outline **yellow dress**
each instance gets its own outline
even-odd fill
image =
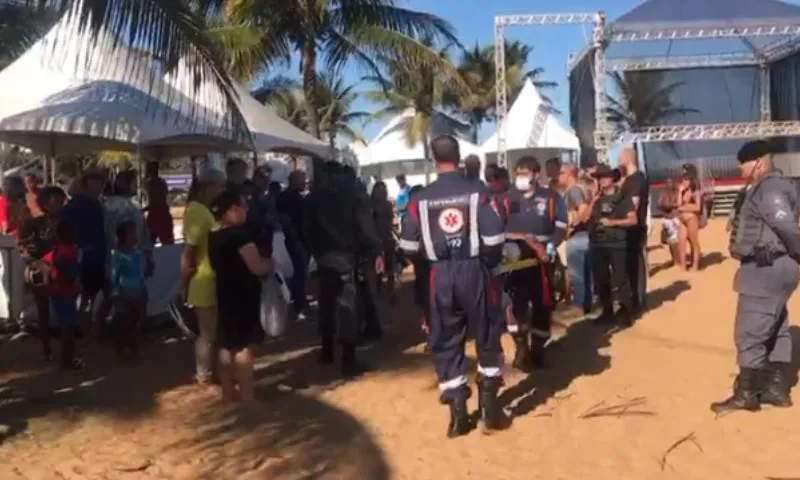
[[[196,273],[189,282],[187,299],[189,304],[195,307],[205,308],[216,306],[216,291],[215,274],[210,264],[208,248],[208,237],[215,224],[214,216],[205,205],[193,201],[188,205],[184,217],[183,229],[185,245],[196,248]]]

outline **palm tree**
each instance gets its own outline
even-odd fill
[[[268,98],[266,102],[274,109],[277,115],[301,130],[308,131],[308,125],[306,113],[306,103],[301,90],[298,88],[287,91],[281,91]]]
[[[328,74],[323,74],[319,79],[318,88],[318,98],[320,125],[321,132],[327,139],[331,148],[335,147],[337,137],[341,135],[352,141],[364,141],[362,133],[353,127],[353,123],[357,121],[363,122],[371,115],[366,112],[355,110],[355,103],[360,96],[355,90],[355,85],[346,85],[341,77]]]
[[[674,93],[686,83],[678,82],[667,83],[664,75],[656,72],[614,72],[609,74],[616,90],[616,95],[606,94],[607,106],[606,110],[607,120],[614,128],[616,133],[629,132],[634,132],[650,126],[662,125],[680,116],[690,113],[698,113],[696,109],[683,107],[675,104]]]
[[[507,72],[509,72],[509,65],[511,68],[510,78],[506,81],[513,84],[510,89],[509,101],[512,103],[521,90],[526,79],[530,80],[540,93],[545,104],[552,105],[552,100],[541,92],[554,89],[558,86],[557,82],[542,80],[541,78],[544,74],[544,68],[540,67],[536,67],[530,70],[524,70],[533,51],[532,47],[518,41],[514,41],[506,44],[505,53]]]
[[[348,60],[354,60],[373,73],[380,71],[373,58],[391,55],[403,56],[419,66],[436,66],[442,70],[442,75],[457,86],[464,87],[453,67],[447,62],[442,62],[437,53],[415,39],[424,36],[457,43],[453,26],[437,16],[396,6],[394,0],[263,0],[228,0],[228,11],[234,18],[251,22],[265,30],[272,41],[286,46],[290,45],[300,53],[300,67],[310,133],[319,139],[323,135],[318,98],[318,61],[323,60],[326,71],[338,73]]]
[[[483,123],[494,118],[496,114],[496,78],[494,45],[487,45],[482,47],[476,44],[471,50],[465,51],[458,68],[460,73],[469,87],[469,92],[465,95],[449,95],[445,102],[466,118],[471,127],[471,138],[473,143],[478,143],[479,130]],[[516,41],[505,44],[506,71],[506,88],[509,93],[509,100],[512,104],[527,78],[541,91],[555,88],[558,83],[540,80],[545,70],[539,67],[526,71],[526,64],[533,48]],[[550,105],[552,101],[545,95],[541,96],[546,105]]]
[[[397,128],[402,129],[405,140],[409,148],[422,142],[425,160],[430,159],[429,144],[429,137],[435,120],[445,123],[447,131],[465,131],[465,125],[457,119],[445,113],[442,109],[444,99],[448,92],[447,85],[437,70],[430,68],[421,69],[414,63],[403,57],[384,57],[380,60],[385,66],[388,80],[378,77],[368,77],[369,80],[378,84],[380,89],[367,93],[368,99],[384,105],[371,116],[370,120],[376,120],[411,112]],[[437,50],[442,61],[447,61],[449,46]],[[425,161],[426,184],[428,181],[430,162]],[[427,38],[421,41],[433,48],[433,39]]]
[[[291,59],[291,52],[288,45],[280,42],[272,42],[273,39],[263,27],[258,26],[247,20],[234,20],[228,11],[222,10],[209,13],[199,10],[195,10],[197,21],[203,28],[205,33],[209,39],[217,48],[227,71],[233,79],[241,83],[249,83],[262,71],[273,66],[278,63],[288,65]],[[192,5],[197,9],[198,5]]]
[[[359,97],[354,85],[347,85],[340,75],[323,74],[318,77],[317,92],[317,109],[321,133],[333,149],[340,134],[351,140],[364,141],[360,131],[353,127],[353,122],[366,120],[368,113],[354,110],[355,104]],[[308,131],[307,103],[302,90],[297,82],[282,76],[275,76],[266,80],[253,94],[257,99],[272,106],[278,115],[302,130]]]
[[[57,12],[46,5],[33,6],[19,0],[0,0],[0,70],[7,66],[23,53],[51,27],[57,17]]]

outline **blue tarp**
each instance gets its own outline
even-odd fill
[[[794,5],[776,0],[649,0],[618,18],[612,25],[623,30],[648,30],[666,28],[676,28],[700,26],[707,27],[731,27],[795,25],[800,23],[800,6]]]

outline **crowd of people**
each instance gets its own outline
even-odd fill
[[[442,398],[455,405],[451,435],[464,431],[460,402],[466,391],[462,357],[455,353],[469,331],[479,343],[483,376],[488,425],[498,425],[491,397],[500,388],[496,338],[500,330],[509,330],[515,343],[514,367],[527,372],[547,364],[544,354],[556,301],[557,269],[565,269],[565,287],[560,299],[590,313],[598,301],[603,310],[597,322],[631,324],[645,309],[646,271],[645,251],[649,187],[633,150],[623,150],[617,170],[601,165],[581,170],[577,165],[552,158],[543,164],[531,156],[517,160],[511,173],[496,165],[486,166],[483,182],[478,159],[461,158],[450,137],[441,137],[432,144],[439,179],[426,187],[408,185],[404,176],[396,177],[400,194],[392,201],[385,182],[377,181],[369,193],[352,168],[330,161],[308,183],[303,171],[291,172],[286,188],[272,181],[269,166],[256,167],[250,176],[248,162],[231,158],[224,172],[209,168],[194,179],[183,220],[182,297],[197,319],[196,380],[201,385],[221,384],[223,399],[252,400],[253,348],[265,339],[260,320],[262,279],[276,268],[272,258],[274,233],[280,229],[294,273],[290,277],[291,315],[299,321],[309,316],[307,283],[310,258],[316,260],[319,309],[320,363],[332,363],[339,345],[342,375],[355,376],[368,369],[356,356],[358,343],[382,338],[378,296],[385,289],[390,304],[396,303],[395,280],[401,270],[411,265],[415,274],[414,297],[441,382]],[[137,356],[137,325],[146,314],[146,278],[154,274],[153,244],[174,242],[166,185],[155,164],[149,164],[144,184],[148,201],[144,209],[134,200],[136,181],[134,172],[121,172],[109,183],[103,172],[88,171],[66,192],[58,187],[40,187],[33,176],[26,177],[26,218],[19,223],[18,242],[27,261],[26,280],[35,299],[45,359],[53,358],[48,337],[51,310],[62,331],[61,365],[65,368],[85,368],[75,348],[75,331],[80,315],[92,317],[91,326],[113,336],[120,360]],[[666,229],[699,256],[697,237],[703,198],[697,187],[696,171],[687,171],[675,198],[666,193],[658,203],[667,215]],[[471,268],[444,265],[459,255],[476,260]],[[478,326],[491,317],[491,329]],[[496,251],[485,256],[487,245]],[[80,291],[81,305],[74,305]]]
[[[84,316],[87,332],[92,331],[98,335],[111,334],[120,359],[138,356],[137,326],[146,314],[146,298],[145,279],[154,273],[153,252],[154,236],[148,228],[147,209],[143,210],[135,199],[137,179],[134,171],[122,171],[110,180],[108,171],[90,169],[84,172],[67,190],[55,185],[42,186],[36,174],[27,174],[23,179],[24,189],[17,188],[15,177],[7,178],[4,190],[4,232],[15,236],[18,248],[25,262],[24,279],[33,299],[44,361],[50,361],[54,358],[50,335],[53,321],[61,330],[60,366],[65,369],[84,369],[85,365],[76,348],[76,333]],[[166,183],[158,177],[157,165],[150,165],[146,184],[151,212],[168,212]],[[27,335],[29,326],[21,320],[20,334]],[[162,234],[160,241],[166,243],[175,239]],[[106,320],[113,313],[114,322],[109,325]]]
[[[414,261],[418,291],[431,292],[419,299],[428,337],[428,344],[440,382],[441,401],[450,407],[449,437],[465,435],[472,427],[465,403],[471,393],[465,372],[464,343],[469,334],[475,339],[478,356],[479,414],[486,429],[505,428],[507,419],[496,401],[501,381],[502,354],[499,336],[508,330],[516,345],[513,366],[525,372],[547,365],[545,351],[555,304],[556,272],[562,260],[566,262],[568,285],[562,298],[589,313],[598,299],[602,312],[594,321],[603,324],[620,323],[629,326],[644,312],[647,270],[645,256],[649,194],[649,182],[639,169],[635,150],[623,150],[617,170],[601,165],[581,171],[576,165],[551,158],[543,165],[532,156],[518,159],[512,173],[496,165],[487,166],[483,184],[476,162],[460,158],[457,142],[451,137],[437,137],[430,145],[437,169],[437,180],[410,197],[401,228],[400,248]]]

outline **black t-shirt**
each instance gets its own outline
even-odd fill
[[[293,241],[301,241],[300,235],[302,231],[305,200],[301,193],[295,190],[285,190],[279,194],[277,201],[277,209],[280,216],[290,222],[289,226],[284,221],[282,224],[285,236]]]
[[[246,225],[228,227],[213,231],[209,235],[209,259],[216,276],[217,303],[221,314],[228,316],[239,315],[247,317],[250,321],[254,315],[258,318],[260,306],[261,286],[261,280],[250,271],[239,252],[241,248],[249,243],[255,243],[251,232]]]
[[[625,179],[621,188],[622,194],[632,201],[634,198],[638,198],[638,204],[637,215],[638,223],[636,227],[629,229],[631,235],[640,235],[646,231],[647,223],[647,214],[649,202],[650,190],[647,178],[641,171],[637,171]]]
[[[614,194],[601,194],[594,203],[589,224],[589,232],[591,242],[599,246],[610,248],[624,248],[629,229],[624,227],[608,227],[601,225],[600,220],[603,218],[619,220],[625,218],[630,211],[634,210],[634,206],[630,197],[624,194],[621,190],[617,190]]]

